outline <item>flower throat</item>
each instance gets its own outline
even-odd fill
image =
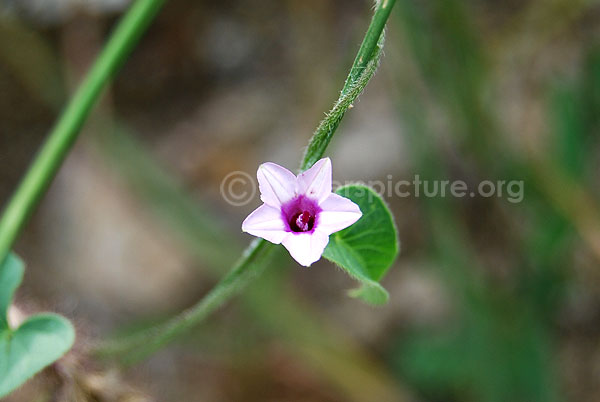
[[[315,220],[315,216],[308,211],[304,210],[293,215],[289,222],[290,229],[295,232],[305,232],[309,231],[313,229]]]

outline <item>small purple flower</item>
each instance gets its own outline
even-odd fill
[[[257,176],[263,204],[251,213],[242,224],[243,231],[276,244],[282,244],[299,264],[308,266],[320,259],[332,233],[339,231],[355,223],[362,215],[358,206],[350,200],[332,192],[332,166],[329,158],[324,158],[315,163],[311,168],[296,177],[292,172],[274,163],[264,163],[258,168]]]

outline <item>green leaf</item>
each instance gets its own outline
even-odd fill
[[[346,271],[350,276],[361,283],[360,287],[349,292],[352,297],[358,297],[371,304],[385,304],[389,297],[388,292],[378,283],[382,278],[395,260],[399,252],[399,245],[397,231],[390,211],[379,195],[369,187],[358,185],[350,185],[339,188],[336,192],[358,204],[363,215],[355,224],[339,232],[332,234],[323,256],[336,264]]]
[[[62,317],[54,314],[39,314],[31,317],[16,329],[11,329],[8,322],[8,310],[14,294],[22,279],[24,270],[23,262],[16,256],[11,253],[0,266],[0,398],[14,390],[39,371],[59,358],[72,346],[75,336],[75,332],[69,321]]]
[[[6,258],[4,262],[0,267],[0,332],[9,329],[9,326],[7,318],[7,312],[13,298],[15,292],[22,280],[24,270],[24,266],[22,260],[11,252]]]

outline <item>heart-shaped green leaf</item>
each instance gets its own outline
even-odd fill
[[[39,371],[59,358],[72,346],[75,336],[75,332],[69,321],[59,315],[51,314],[40,314],[31,317],[16,329],[11,329],[8,322],[7,312],[15,291],[21,282],[23,275],[24,267],[22,262],[18,257],[11,253],[0,266],[0,398],[14,390]]]
[[[351,185],[338,188],[336,192],[358,204],[363,215],[355,224],[339,232],[332,234],[323,256],[341,267],[352,277],[361,283],[360,288],[349,291],[351,296],[358,297],[371,304],[381,304],[386,303],[389,297],[388,293],[378,282],[383,277],[398,255],[399,247],[397,232],[392,216],[387,206],[378,194],[370,188],[362,185]]]

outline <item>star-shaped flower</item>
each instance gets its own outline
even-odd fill
[[[299,264],[308,266],[320,259],[332,233],[339,231],[355,223],[362,215],[358,205],[346,198],[332,192],[332,166],[329,158],[324,158],[315,163],[311,168],[297,176],[283,167],[271,162],[263,163],[258,169],[257,176],[263,204],[251,213],[242,224],[243,231],[276,244],[282,244]]]

